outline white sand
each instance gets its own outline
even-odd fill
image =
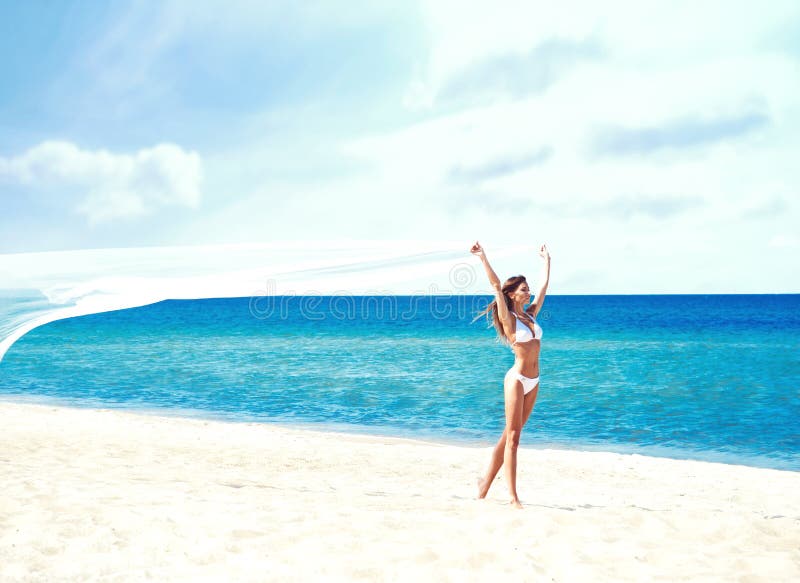
[[[490,449],[448,446],[397,439],[307,432],[253,424],[231,424],[110,412],[0,403],[0,581],[198,581],[331,580],[494,581],[504,576],[533,581],[619,580],[800,581],[800,473],[625,455],[521,448],[519,489],[525,510],[509,508],[503,478],[497,480],[486,501],[474,500],[476,478],[488,461]]]

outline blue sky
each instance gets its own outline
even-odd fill
[[[89,248],[298,240],[378,239],[383,240],[481,240],[487,248],[548,242],[554,258],[556,293],[800,292],[800,174],[796,170],[800,141],[800,6],[796,2],[744,3],[704,2],[596,3],[543,3],[385,2],[366,8],[347,2],[263,2],[230,0],[224,3],[160,2],[8,2],[0,5],[0,48],[7,57],[0,65],[0,253]]]

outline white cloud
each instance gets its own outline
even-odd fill
[[[104,150],[88,151],[66,141],[46,141],[15,157],[6,158],[0,157],[0,179],[12,180],[35,191],[78,193],[81,198],[74,203],[73,209],[93,224],[121,218],[130,218],[145,215],[163,207],[176,205],[193,208],[199,204],[201,194],[202,166],[200,157],[196,152],[186,151],[174,144],[161,144],[130,154],[115,154]]]
[[[740,61],[742,57],[764,49],[777,30],[799,14],[797,2],[776,0],[766,9],[758,3],[732,3],[717,1],[680,1],[636,3],[624,0],[593,3],[577,0],[555,3],[524,0],[498,0],[491,4],[453,0],[421,0],[431,50],[419,65],[417,75],[409,82],[404,103],[412,109],[434,107],[448,84],[479,64],[504,59],[518,59],[530,54],[541,67],[547,55],[538,55],[535,48],[554,43],[578,47],[596,46],[606,60],[632,72],[649,74],[659,70],[666,73],[717,61]],[[715,84],[714,75],[698,79],[703,86]],[[693,94],[695,88],[692,84],[673,88]],[[607,80],[601,79],[592,89],[608,86]],[[595,99],[594,92],[582,93],[583,98]],[[559,62],[563,77],[570,69]],[[741,71],[737,79],[745,78],[751,71]]]
[[[114,119],[151,119],[153,111],[166,112],[191,121],[192,133],[148,138],[148,144],[191,134],[192,143],[203,144],[204,209],[153,230],[152,240],[168,243],[221,242],[306,237],[429,238],[481,239],[491,250],[508,242],[549,243],[559,266],[553,273],[556,292],[746,291],[741,269],[762,270],[764,290],[797,290],[797,277],[786,275],[785,263],[797,242],[788,236],[800,219],[795,153],[800,145],[800,111],[796,86],[800,62],[789,48],[791,30],[800,17],[800,3],[776,0],[767,6],[704,1],[563,3],[501,0],[492,4],[444,0],[425,0],[350,12],[337,3],[299,5],[236,0],[226,13],[167,0],[158,8],[134,6],[82,53],[63,77],[72,83],[77,69],[88,82],[79,109],[114,107]],[[160,208],[194,206],[199,201],[200,159],[176,147],[121,153],[82,150],[71,144],[51,143],[0,162],[0,177],[28,184],[31,198],[45,190],[94,223],[144,215]],[[304,82],[318,70],[369,44],[358,33],[372,24],[386,31],[404,56],[387,85],[380,76],[382,52],[361,73],[372,97],[349,98],[345,78],[337,75],[321,84],[345,96],[334,105],[325,90],[306,96]],[[272,54],[280,56],[285,80],[266,75],[270,91],[214,109],[205,84],[231,89],[209,72],[231,71],[230,80],[250,79],[242,63],[269,62]],[[138,223],[130,222],[128,232],[97,229],[78,245],[138,243]],[[272,95],[284,80],[290,85],[285,102]],[[57,212],[46,212],[29,224],[61,219]],[[229,120],[231,128],[222,142],[214,128]],[[22,221],[13,220],[7,232],[23,232]],[[64,94],[56,84],[52,96]]]
[[[404,191],[402,201],[429,199],[443,233],[479,236],[489,246],[510,241],[547,242],[558,262],[553,285],[560,293],[782,291],[797,289],[797,278],[785,276],[785,256],[797,241],[786,236],[773,237],[768,258],[762,250],[775,233],[787,233],[798,220],[796,158],[800,125],[797,92],[792,84],[800,71],[800,62],[767,44],[794,6],[774,4],[768,12],[716,3],[623,5],[544,6],[526,2],[487,5],[436,2],[424,3],[431,49],[406,85],[405,106],[426,111],[410,124],[350,140],[342,149],[371,166],[375,182]],[[541,83],[512,85],[510,75],[530,67],[550,73]],[[608,152],[598,152],[598,138],[614,138]],[[548,69],[551,46],[564,48]],[[741,272],[760,272],[760,280],[742,280]]]
[[[489,9],[478,3],[423,2],[431,49],[406,88],[405,105],[431,108],[417,123],[349,142],[344,151],[370,163],[385,184],[407,184],[411,192],[432,192],[457,204],[466,197],[488,199],[498,218],[508,214],[509,202],[528,196],[539,210],[553,202],[592,211],[619,207],[622,200],[632,202],[631,213],[617,213],[621,218],[652,207],[652,200],[692,201],[694,211],[685,215],[686,220],[717,218],[751,205],[753,196],[773,197],[797,185],[786,154],[799,145],[797,95],[791,84],[800,70],[796,60],[762,45],[794,8],[791,3],[777,4],[767,13],[744,7],[730,8],[720,2],[601,6],[569,3],[555,7],[529,2],[502,2]],[[521,68],[540,67],[549,72],[547,83],[509,90],[509,77],[484,65],[504,65],[510,74]],[[467,99],[447,101],[447,90],[458,85]],[[510,163],[531,159],[542,150],[550,154],[538,164]],[[556,55],[552,72],[544,61]],[[598,144],[614,151],[602,156]],[[726,14],[724,27],[718,25],[720,14]],[[452,181],[453,174],[470,180]],[[508,172],[486,172],[500,167]],[[574,53],[579,60],[564,59]]]

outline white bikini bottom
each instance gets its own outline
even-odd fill
[[[527,377],[523,375],[513,368],[508,370],[505,378],[508,379],[509,377],[518,380],[522,383],[524,394],[526,395],[534,389],[539,383],[539,377],[531,378]]]

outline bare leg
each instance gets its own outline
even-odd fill
[[[507,431],[505,428],[493,451],[489,467],[485,476],[478,481],[478,498],[481,499],[485,498],[496,476],[503,464],[506,442],[506,435]],[[539,386],[537,385],[534,390],[524,395],[523,416],[523,426],[527,423],[535,404],[538,393]]]
[[[512,378],[507,381],[505,387],[505,408],[506,426],[505,430],[506,438],[503,461],[505,468],[505,475],[511,497],[510,503],[517,508],[522,508],[516,489],[517,452],[522,428],[524,397],[522,383]]]
[[[503,463],[504,452],[506,441],[506,431],[505,428],[493,451],[489,467],[485,476],[478,482],[478,499],[484,499],[488,493],[490,487]]]

